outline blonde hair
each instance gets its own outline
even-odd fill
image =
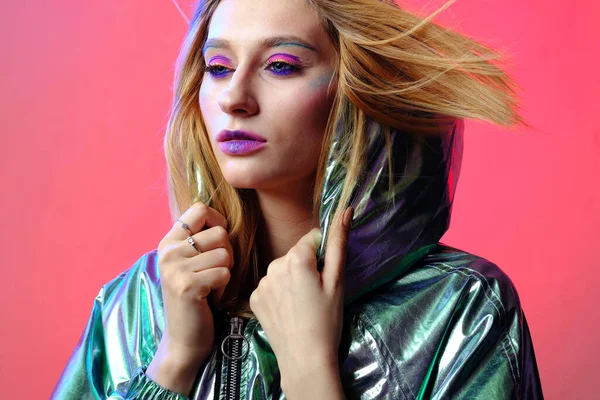
[[[517,86],[497,63],[503,58],[499,53],[460,34],[432,22],[433,18],[456,0],[450,0],[428,17],[422,18],[400,7],[391,0],[307,0],[314,8],[338,53],[339,69],[332,82],[338,86],[324,136],[313,201],[314,212],[318,213],[325,166],[332,138],[338,128],[347,175],[336,215],[346,207],[366,161],[364,151],[367,141],[367,121],[377,121],[388,141],[391,129],[402,129],[415,135],[437,134],[458,118],[480,119],[506,127],[528,126],[517,112]],[[199,106],[198,95],[205,68],[202,49],[207,36],[210,19],[220,0],[200,0],[196,9],[177,61],[172,110],[167,127],[164,145],[167,164],[170,205],[173,222],[194,203],[200,201],[213,208],[226,217],[235,260],[230,283],[223,297],[222,306],[233,315],[253,316],[247,300],[260,279],[256,238],[260,212],[253,189],[235,189],[224,180],[210,144]]]

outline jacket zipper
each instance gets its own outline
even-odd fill
[[[229,319],[229,333],[222,342],[221,347],[222,354],[228,359],[227,372],[227,376],[225,384],[225,400],[239,400],[240,396],[240,385],[242,361],[249,351],[249,345],[247,340],[244,336],[244,319],[240,317],[234,316]],[[246,347],[244,350],[244,342],[246,342]]]

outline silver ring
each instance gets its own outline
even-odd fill
[[[177,221],[181,223],[182,225],[181,227],[187,231],[190,236],[192,236],[193,235],[191,231],[189,230],[189,226],[185,223],[179,219],[177,217]]]
[[[201,253],[199,249],[198,249],[194,240],[191,235],[187,237],[187,242],[192,246],[193,246],[196,251],[200,254]]]

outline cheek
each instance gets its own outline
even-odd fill
[[[206,84],[202,83],[198,95],[199,106],[203,121],[206,128],[206,132],[216,157],[219,159],[222,154],[215,148],[216,144],[213,139],[218,131],[223,128],[218,125],[223,122],[218,120],[224,116],[219,106],[215,95],[216,91],[209,83]]]
[[[210,85],[203,82],[201,85],[199,92],[199,104],[200,110],[202,114],[208,129],[210,129],[209,125],[211,120],[216,116],[219,110],[218,104],[214,96],[215,91],[210,86]]]
[[[290,92],[285,102],[280,103],[278,107],[281,113],[277,118],[282,132],[286,132],[287,138],[284,151],[279,155],[285,158],[285,165],[291,170],[300,171],[304,174],[314,170],[317,166],[321,151],[322,141],[332,101],[331,92],[328,97],[326,87],[320,88],[306,86]]]
[[[287,109],[286,116],[288,121],[294,121],[297,127],[302,127],[305,134],[309,134],[320,138],[323,134],[331,106],[332,100],[332,96],[328,94],[326,88],[316,88],[308,86],[296,92],[290,97],[291,101],[286,105],[285,109]]]

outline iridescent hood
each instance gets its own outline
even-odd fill
[[[402,275],[417,261],[437,247],[437,243],[449,227],[453,199],[462,161],[464,121],[455,119],[449,129],[441,127],[443,134],[421,136],[422,140],[417,140],[409,134],[395,129],[392,133],[392,165],[394,173],[392,189],[389,182],[387,149],[378,124],[374,124],[368,147],[368,170],[353,192],[351,203],[355,211],[349,238],[345,272],[345,301],[346,305],[368,292]],[[339,129],[334,137],[326,166],[326,174],[321,198],[320,225],[324,237],[317,252],[322,263],[327,231],[340,198],[343,180],[346,171],[337,157],[341,146],[341,134]],[[440,127],[449,125],[440,122]]]

